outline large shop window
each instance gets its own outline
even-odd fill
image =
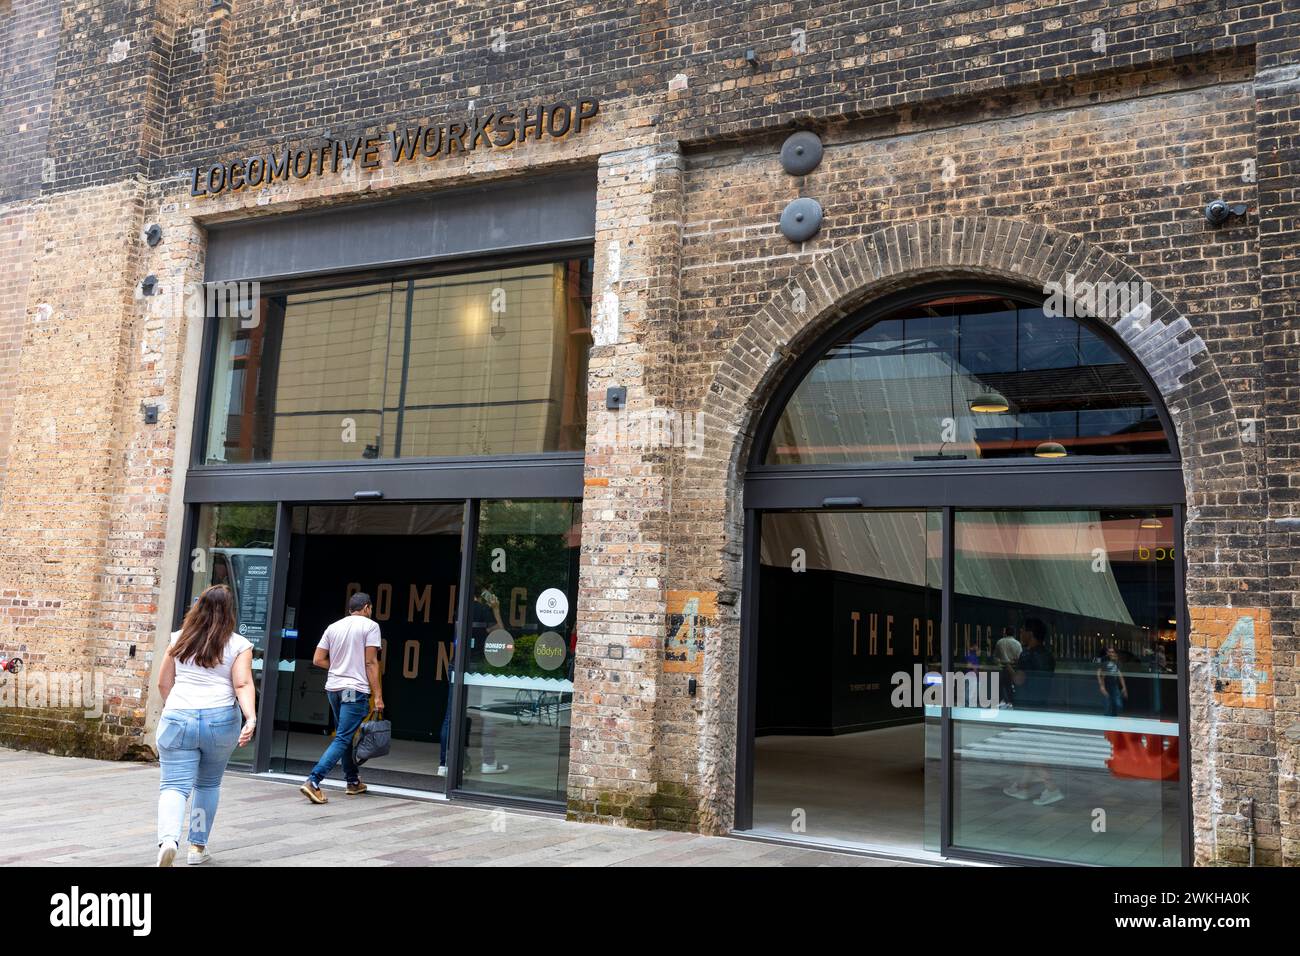
[[[299,292],[263,294],[254,320],[226,317],[218,322],[203,464],[517,455],[581,450],[584,438],[587,355],[590,344],[591,260],[572,260]]]
[[[827,351],[796,388],[776,426],[765,463],[815,465],[955,459],[1169,454],[1170,449],[1156,410],[1141,383],[1113,345],[1082,324],[1009,299],[974,295],[938,298],[904,310],[842,338]]]

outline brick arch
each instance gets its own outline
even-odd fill
[[[704,461],[726,460],[735,475],[742,472],[755,421],[776,387],[808,344],[840,319],[873,299],[925,281],[963,277],[1006,281],[1040,289],[1048,282],[1063,283],[1068,273],[1079,283],[1135,283],[1144,278],[1119,258],[1077,237],[1041,225],[987,217],[936,217],[887,226],[826,255],[778,290],[742,330],[711,381],[705,399],[706,415],[724,427],[706,428]],[[1175,426],[1180,453],[1186,462],[1200,458],[1211,445],[1224,475],[1240,481],[1245,475],[1245,460],[1229,392],[1203,342],[1180,312],[1154,287],[1149,316],[1100,318],[1113,328],[1158,387]],[[802,298],[802,311],[794,306]]]
[[[957,278],[984,278],[1040,289],[1073,273],[1076,282],[1142,282],[1142,277],[1127,264],[1094,244],[1042,225],[987,217],[937,217],[886,226],[829,253],[791,279],[750,319],[724,357],[702,398],[703,454],[684,462],[680,497],[693,524],[685,534],[696,541],[707,538],[719,547],[714,581],[719,590],[719,632],[704,660],[705,707],[713,712],[704,723],[700,766],[706,795],[700,808],[701,829],[717,832],[729,829],[734,808],[735,718],[737,699],[743,524],[741,484],[757,420],[798,356],[838,320],[881,296],[928,281]],[[1188,505],[1253,481],[1230,394],[1203,341],[1175,307],[1153,287],[1148,316],[1105,318],[1159,389],[1174,426],[1184,468]],[[1189,593],[1195,572],[1189,567]],[[1184,533],[1194,533],[1190,519]]]

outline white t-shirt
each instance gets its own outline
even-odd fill
[[[232,677],[233,665],[238,655],[253,646],[247,639],[236,633],[232,633],[227,640],[221,663],[212,668],[201,667],[194,659],[188,662],[175,661],[176,676],[174,685],[166,700],[164,711],[229,707],[236,702]],[[179,630],[171,635],[170,645],[174,647],[180,635]]]
[[[370,689],[365,670],[365,647],[381,648],[381,635],[379,625],[372,620],[361,615],[350,615],[331,624],[325,631],[317,648],[326,650],[330,661],[325,691],[338,691],[351,689],[361,693],[369,693]]]

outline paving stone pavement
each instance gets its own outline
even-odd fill
[[[292,784],[231,772],[225,778],[209,866],[420,866],[441,864],[487,866],[906,866],[915,864],[736,839],[663,831],[644,831],[569,822],[559,816],[371,794],[350,798],[330,789],[328,805],[311,806]],[[150,866],[154,861],[158,766],[59,757],[0,748],[0,866]]]

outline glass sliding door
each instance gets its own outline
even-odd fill
[[[183,610],[188,608],[207,587],[226,584],[235,596],[238,632],[253,644],[253,671],[260,706],[263,674],[268,643],[272,561],[276,522],[276,504],[233,503],[229,504],[206,504],[198,507],[194,541],[190,555],[188,600]],[[252,745],[234,750],[231,760],[233,766],[252,767],[254,749]]]
[[[802,840],[873,845],[911,851],[938,847],[939,743],[937,718],[927,724],[923,692],[941,666],[940,512],[919,511],[767,512],[762,518],[757,644],[753,820],[755,830]]]
[[[953,664],[998,680],[997,707],[953,707],[953,848],[1098,865],[1179,865],[1181,853],[1178,656],[1173,512],[1164,510],[957,511],[954,531]]]
[[[560,803],[566,799],[573,678],[581,504],[573,501],[493,500],[480,502],[468,617],[461,634],[466,635],[461,788],[468,791]]]
[[[312,658],[326,626],[346,615],[347,600],[356,592],[369,594],[381,633],[380,670],[386,717],[392,724],[391,753],[366,763],[361,772],[367,782],[435,790],[445,790],[445,779],[439,776],[441,732],[450,702],[451,661],[458,590],[464,504],[436,503],[296,506],[293,510],[289,565],[279,663],[272,768],[305,775],[321,756],[335,728],[325,692],[326,671],[313,665]],[[336,767],[330,779],[342,779],[342,767]]]

